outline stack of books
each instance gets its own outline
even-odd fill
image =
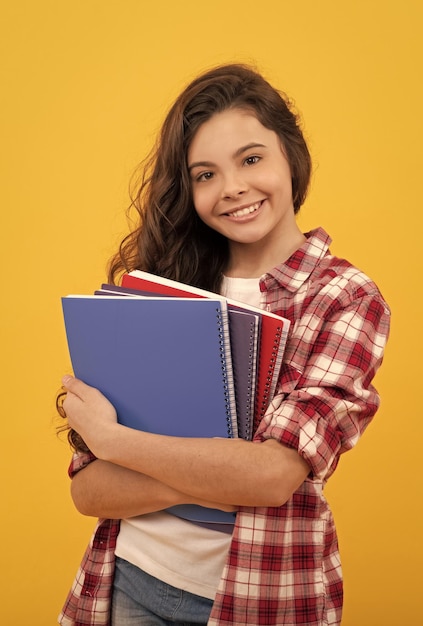
[[[185,437],[241,437],[251,441],[256,426],[263,416],[276,389],[290,321],[271,313],[188,285],[137,270],[123,276],[121,286],[103,284],[92,296],[72,295],[61,298],[68,344],[74,374],[88,384],[99,389],[116,408],[119,423],[129,427],[165,435]],[[191,506],[172,507],[170,512],[195,521],[214,523],[233,523],[233,514]]]

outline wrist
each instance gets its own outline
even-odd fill
[[[101,432],[96,434],[96,441],[91,448],[99,459],[119,464],[120,450],[125,448],[125,431],[131,430],[116,422],[109,422],[102,425]]]

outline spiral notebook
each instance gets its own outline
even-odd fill
[[[224,300],[209,300],[174,298],[160,298],[150,299],[121,297],[75,296],[62,297],[62,303],[69,351],[75,375],[101,391],[116,408],[119,422],[129,427],[166,435],[188,437],[237,437],[237,428],[234,384],[232,370],[227,308]],[[173,508],[171,512],[187,519],[215,523],[234,523],[234,514],[191,505]]]
[[[118,297],[72,296],[62,298],[68,346],[75,375],[101,391],[116,407],[119,422],[128,427],[166,435],[190,437],[237,437],[236,413],[226,303],[218,300],[174,299],[163,298],[149,299]]]

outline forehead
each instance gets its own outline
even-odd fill
[[[251,143],[260,143],[269,147],[280,146],[280,142],[276,133],[262,125],[256,116],[252,111],[240,109],[230,109],[215,114],[208,120],[201,125],[195,134],[188,150],[188,157],[192,159],[202,155],[198,153],[212,153],[216,151],[229,150],[235,150],[244,145]]]

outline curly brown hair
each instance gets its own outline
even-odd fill
[[[71,448],[75,451],[80,452],[89,452],[89,449],[80,435],[75,430],[71,428],[66,424],[60,425],[57,429],[58,433],[65,432],[67,433],[67,438]],[[67,419],[67,416],[63,406],[63,401],[66,396],[66,392],[62,389],[57,393],[56,400],[56,409],[59,416],[64,419]]]

